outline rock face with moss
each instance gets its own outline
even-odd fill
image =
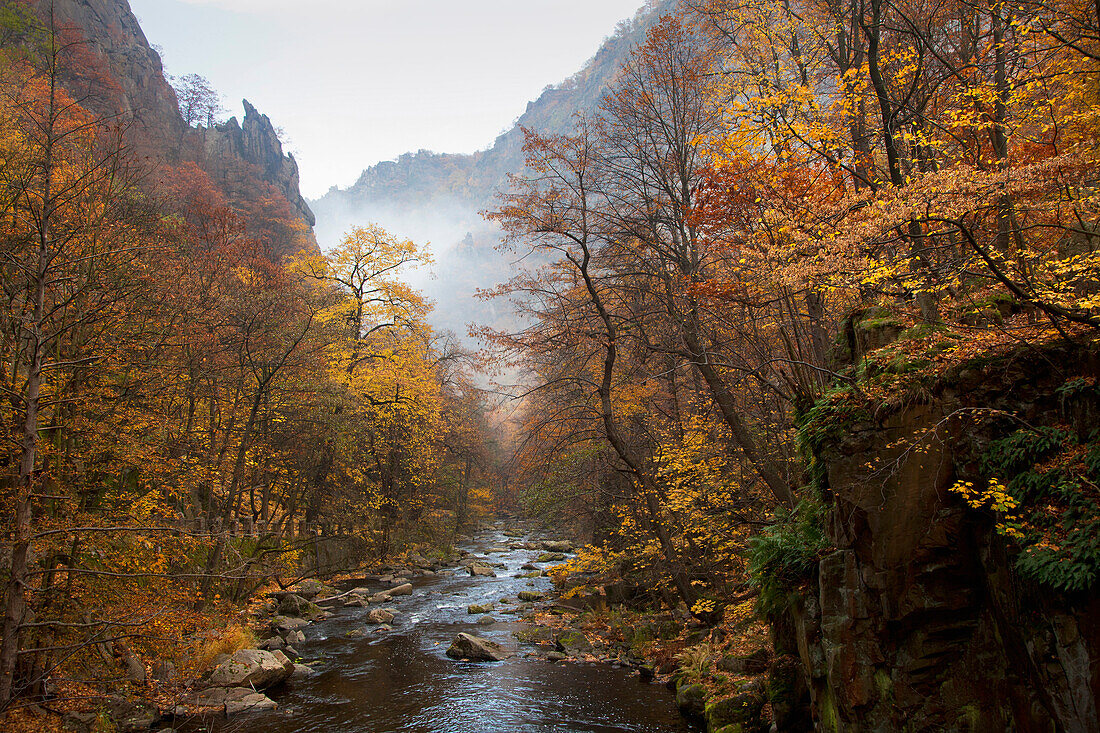
[[[1100,356],[1095,348],[1059,346],[970,362],[875,404],[855,393],[833,397],[833,408],[819,410],[810,426],[825,534],[832,547],[810,572],[801,589],[781,597],[773,609],[776,653],[799,659],[804,681],[790,668],[775,669],[774,693],[785,700],[782,718],[805,723],[788,701],[808,681],[815,715],[825,731],[1100,731],[1097,701],[1100,696],[1100,524],[1096,486],[1100,478]]]

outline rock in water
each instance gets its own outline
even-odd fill
[[[471,576],[497,577],[495,571],[487,565],[476,563],[468,566],[467,570]]]
[[[387,595],[394,596],[411,595],[413,591],[413,586],[407,582],[385,591]]]
[[[447,656],[456,659],[476,661],[501,661],[510,656],[508,652],[494,642],[465,633],[459,633],[446,652]]]
[[[210,684],[220,687],[233,687],[244,686],[262,689],[283,682],[293,671],[293,665],[281,651],[272,652],[256,649],[241,649],[219,665],[210,676]]]
[[[386,609],[376,608],[371,610],[368,616],[368,621],[373,624],[390,624],[394,619],[394,614]]]

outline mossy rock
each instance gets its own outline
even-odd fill
[[[763,730],[761,714],[765,701],[765,697],[759,685],[750,685],[736,695],[709,703],[704,707],[708,730],[722,730],[732,726],[740,726],[734,729],[753,733]]]
[[[677,705],[682,715],[691,720],[701,723],[706,719],[706,703],[707,691],[703,684],[693,683],[678,686],[676,697]]]
[[[535,562],[541,563],[558,562],[565,560],[565,554],[558,552],[548,552],[540,554],[536,559]]]
[[[556,643],[559,650],[566,653],[574,656],[580,653],[586,653],[592,650],[591,644],[583,632],[575,630],[570,630],[562,632],[557,638]]]
[[[549,642],[553,641],[553,629],[543,626],[531,626],[513,632],[513,636],[520,641],[526,643],[536,643]]]

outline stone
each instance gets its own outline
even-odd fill
[[[283,649],[286,642],[281,636],[273,636],[258,643],[257,648],[270,651],[277,649]]]
[[[553,641],[553,629],[545,626],[529,626],[513,632],[513,636],[522,642],[535,644],[536,643],[548,643]]]
[[[370,611],[367,618],[369,623],[374,624],[387,624],[393,621],[395,617],[393,613],[383,608],[375,608]]]
[[[702,723],[706,718],[706,701],[707,691],[703,685],[696,683],[683,683],[678,685],[676,695],[676,703],[683,716],[697,723]]]
[[[588,653],[592,651],[592,646],[583,632],[576,630],[567,630],[558,635],[555,641],[557,648],[561,651],[571,656],[576,656],[583,653]]]
[[[467,607],[467,613],[472,615],[475,614],[485,614],[490,612],[494,609],[491,604],[486,605],[472,604]]]
[[[261,693],[245,688],[233,688],[226,696],[224,702],[224,713],[228,716],[249,712],[271,711],[277,709],[277,704],[272,700]]]
[[[289,678],[291,680],[299,680],[313,676],[317,673],[312,667],[302,664],[294,664],[294,668]]]
[[[562,661],[568,658],[566,654],[558,651],[552,651],[546,654],[546,660],[553,662]]]
[[[495,623],[496,621],[492,616],[488,615],[483,615],[477,619],[477,625],[490,625]]]
[[[212,685],[220,687],[229,687],[248,686],[257,689],[263,689],[284,681],[293,670],[293,666],[281,651],[272,652],[258,649],[243,649],[236,652],[218,666],[208,679]]]
[[[479,577],[477,576],[488,577],[496,577],[495,571],[488,565],[477,563],[475,563],[468,566],[467,570],[470,576]]]
[[[526,590],[518,592],[517,596],[520,601],[527,602],[533,602],[541,600],[544,597],[542,593],[535,591],[529,591]]]
[[[541,543],[543,549],[549,552],[556,553],[569,553],[573,551],[573,546],[571,542],[567,541],[545,541]]]
[[[358,628],[347,631],[344,636],[347,638],[361,638],[366,635],[367,631],[363,628]]]
[[[287,633],[285,637],[286,647],[284,647],[284,651],[290,648],[290,645],[301,643],[305,641],[305,635],[303,631],[298,628]]]
[[[385,592],[392,597],[411,595],[413,592],[413,587],[410,583],[406,582],[391,589]]]
[[[292,589],[295,594],[306,599],[312,599],[321,595],[325,586],[321,581],[314,579],[307,579],[299,583]]]
[[[537,571],[541,572],[539,567],[532,563],[526,563],[521,565],[520,569],[526,571]]]
[[[392,596],[387,592],[380,592],[370,596],[369,603],[373,605],[388,603],[392,601]]]
[[[475,661],[500,661],[506,659],[510,654],[504,648],[492,641],[466,633],[459,633],[446,652],[447,656],[456,659]]]
[[[307,626],[310,623],[304,619],[279,615],[274,617],[271,622],[271,626],[274,631],[281,634]]]
[[[565,555],[559,552],[548,552],[540,554],[536,559],[535,562],[540,563],[559,562],[565,560]]]
[[[748,733],[762,730],[761,712],[766,698],[756,687],[730,697],[707,703],[705,707],[705,715],[707,730],[716,731],[732,726],[738,726],[732,730]]]
[[[320,607],[299,595],[294,594],[290,594],[283,597],[280,601],[278,608],[278,614],[286,616],[303,618],[318,615],[321,611]]]
[[[399,576],[394,578],[389,583],[394,586],[402,586],[410,582],[408,577]]]

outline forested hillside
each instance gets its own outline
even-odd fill
[[[779,730],[1088,730],[1097,726],[1096,628],[1092,620],[1100,577],[1097,440],[1100,251],[1097,245],[1097,57],[1095,10],[1069,5],[745,3],[707,0],[660,20],[629,58],[597,109],[567,134],[527,134],[527,169],[494,214],[515,249],[549,265],[514,278],[497,292],[518,304],[528,325],[520,331],[485,331],[510,363],[529,371],[519,454],[530,502],[564,521],[584,516],[600,543],[555,573],[573,596],[684,604],[702,625],[725,621],[725,632],[680,653],[677,686],[681,707],[716,730],[762,730],[765,698]],[[775,661],[766,680],[731,680],[745,665],[713,666],[730,651],[752,604],[770,620]]]
[[[397,276],[425,258],[420,246],[370,225],[350,231],[339,246],[321,255],[309,228],[313,218],[297,191],[297,166],[283,154],[271,122],[246,103],[245,119],[205,128],[180,116],[176,97],[123,0],[6,3],[0,15],[0,197],[3,212],[1,413],[5,440],[0,465],[4,512],[4,596],[0,676],[0,709],[33,695],[77,699],[100,694],[120,677],[145,684],[144,658],[173,664],[173,685],[194,675],[211,629],[236,628],[237,606],[276,573],[300,574],[326,561],[319,536],[354,533],[337,557],[385,557],[407,540],[462,521],[469,504],[484,500],[492,459],[483,452],[484,415],[455,355],[424,323],[428,306]]]

